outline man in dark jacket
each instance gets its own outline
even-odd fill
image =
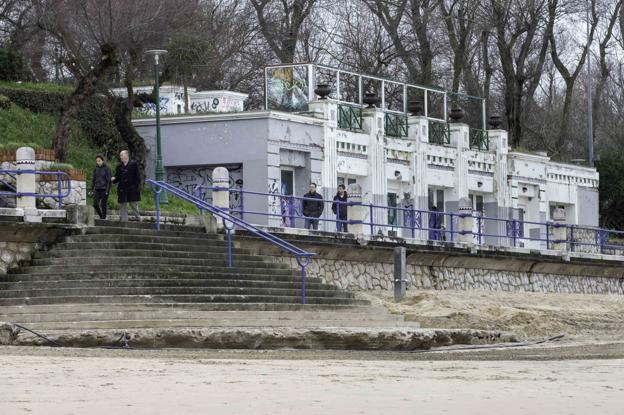
[[[111,184],[111,173],[110,168],[106,164],[103,155],[99,154],[96,157],[96,167],[94,168],[92,181],[93,199],[93,205],[96,212],[101,219],[106,219],[107,211],[107,202]]]
[[[332,211],[336,216],[336,224],[337,232],[348,232],[347,227],[347,203],[348,197],[343,184],[338,185],[337,194],[333,197],[334,202],[332,204]]]
[[[122,222],[128,221],[128,215],[127,204],[129,203],[133,211],[135,218],[140,222],[140,216],[137,204],[140,199],[140,189],[141,181],[137,162],[129,160],[129,152],[125,150],[120,153],[121,163],[117,165],[115,175],[111,181],[118,184],[118,201],[120,205],[120,218]]]
[[[322,196],[316,192],[316,183],[311,183],[309,188],[309,192],[304,195],[302,205],[303,214],[305,217],[305,228],[310,230],[310,226],[315,230],[317,230],[319,221],[318,219],[321,215],[323,211],[324,207]]]

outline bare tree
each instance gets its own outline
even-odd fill
[[[281,63],[290,63],[294,62],[297,50],[297,46],[306,20],[312,11],[318,0],[249,0],[257,12],[257,17],[260,30],[269,46]]]

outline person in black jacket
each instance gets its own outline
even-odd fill
[[[111,173],[110,169],[106,163],[103,155],[99,154],[96,157],[96,167],[94,168],[92,181],[93,199],[93,205],[96,212],[101,219],[106,219],[107,211],[107,203],[111,185]]]
[[[334,196],[332,206],[332,211],[336,216],[336,232],[348,232],[347,227],[347,203],[348,197],[344,185],[338,185],[337,194]]]
[[[129,160],[129,152],[125,150],[120,153],[121,163],[117,165],[115,175],[111,181],[118,184],[118,201],[120,205],[120,218],[122,222],[128,221],[128,215],[127,204],[129,203],[133,211],[135,218],[140,222],[140,216],[137,204],[140,199],[140,194],[141,182],[140,175],[137,163]]]
[[[318,219],[321,215],[324,209],[324,204],[322,198],[320,194],[316,192],[316,183],[311,183],[309,188],[309,192],[304,195],[302,205],[303,214],[305,217],[305,228],[309,230],[311,226],[313,230],[317,230],[319,221]]]

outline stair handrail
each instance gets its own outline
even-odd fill
[[[160,231],[160,193],[164,190],[175,196],[194,204],[198,209],[207,211],[223,220],[224,229],[226,230],[228,242],[228,267],[233,267],[232,258],[232,230],[237,226],[269,242],[294,255],[297,262],[301,269],[301,300],[302,304],[306,304],[305,284],[306,274],[306,267],[311,263],[311,257],[317,254],[306,251],[256,226],[249,223],[234,215],[176,187],[163,181],[158,181],[150,179],[146,179],[146,183],[150,185],[151,190],[155,193],[156,217],[155,228]]]

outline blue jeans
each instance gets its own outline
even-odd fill
[[[347,227],[347,219],[343,219],[341,218],[337,220],[336,225],[336,231],[339,232],[348,232]]]
[[[305,221],[305,229],[310,229],[310,227],[311,225],[313,230],[318,230],[319,219],[306,218]]]

